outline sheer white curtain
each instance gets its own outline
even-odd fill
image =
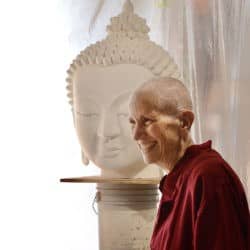
[[[150,38],[165,48],[175,59],[192,94],[196,116],[195,126],[193,131],[196,142],[200,143],[212,138],[214,148],[216,148],[238,173],[250,197],[250,117],[249,113],[250,105],[250,76],[249,72],[250,50],[250,0],[135,0],[133,2],[135,12],[146,19],[151,29]],[[84,1],[80,0],[70,1],[65,0],[61,6],[65,12],[64,16],[67,24],[70,47],[72,51],[72,57],[89,44],[105,37],[106,33],[105,28],[109,22],[109,18],[116,15],[121,11],[124,0],[100,0]]]
[[[196,115],[195,134],[196,142],[202,142],[208,139],[212,139],[213,145],[233,167],[237,172],[249,194],[250,186],[250,158],[249,154],[250,148],[250,135],[249,131],[250,119],[248,112],[250,105],[250,101],[248,97],[250,90],[250,75],[248,74],[250,50],[250,31],[249,27],[250,7],[249,1],[241,0],[237,1],[229,0],[192,0],[186,1],[178,0],[172,1],[159,1],[161,9],[153,8],[152,14],[150,22],[153,32],[157,32],[156,36],[152,37],[171,53],[176,60],[182,71],[185,80],[192,94]]]

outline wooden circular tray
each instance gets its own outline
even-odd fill
[[[77,183],[101,183],[120,184],[155,184],[155,185],[159,184],[161,179],[159,178],[110,178],[98,176],[84,176],[82,177],[76,177],[64,178],[60,179],[60,182]]]

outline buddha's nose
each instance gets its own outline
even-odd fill
[[[116,114],[110,114],[104,113],[106,114],[102,114],[98,128],[97,133],[98,136],[102,138],[109,139],[111,140],[119,136],[121,132],[121,129],[119,123],[118,118]]]

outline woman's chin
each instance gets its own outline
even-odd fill
[[[156,161],[155,157],[151,157],[153,156],[143,154],[143,159],[146,165],[147,164],[152,164],[156,162]]]

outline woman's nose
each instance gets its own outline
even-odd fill
[[[138,140],[142,138],[141,137],[143,134],[143,130],[140,125],[137,124],[137,126],[136,124],[133,130],[133,138],[134,140]]]
[[[110,114],[104,113],[106,114],[102,114],[98,128],[97,133],[98,136],[100,137],[113,139],[119,136],[121,132],[121,130],[118,119],[116,114]]]

